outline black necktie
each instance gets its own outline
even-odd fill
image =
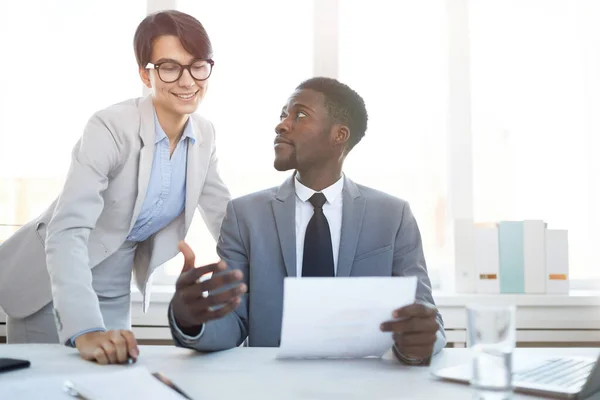
[[[332,245],[329,225],[322,208],[326,201],[326,197],[321,193],[316,193],[308,200],[314,206],[314,213],[308,224],[305,236],[302,270],[302,277],[334,277],[334,267]]]

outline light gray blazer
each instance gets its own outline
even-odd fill
[[[278,188],[272,188],[233,200],[228,205],[218,244],[218,254],[232,268],[239,269],[243,272],[248,291],[237,309],[223,318],[207,323],[203,335],[194,343],[178,334],[171,321],[172,332],[177,345],[194,348],[200,351],[212,351],[232,348],[239,345],[248,337],[250,346],[269,347],[279,347],[281,331],[284,277],[296,277],[295,196],[294,178],[290,177]],[[404,201],[390,195],[357,184],[344,177],[342,226],[337,271],[337,276],[418,276],[417,299],[434,305],[430,281],[427,273],[419,229],[408,204]],[[435,350],[439,351],[445,344],[444,330],[440,328]],[[438,321],[442,327],[442,319],[438,313]]]
[[[43,214],[23,227],[0,246],[0,305],[10,317],[22,318],[32,314],[53,300],[55,309],[58,313],[57,324],[61,342],[88,328],[104,326],[99,309],[97,296],[92,287],[91,269],[115,252],[123,243],[135,223],[144,201],[152,167],[155,131],[152,100],[150,96],[122,102],[100,111],[91,117],[82,136],[73,149],[71,164],[62,193]],[[231,195],[218,175],[214,128],[210,122],[195,114],[190,119],[196,134],[196,141],[188,145],[185,211],[165,228],[138,245],[133,268],[136,284],[145,297],[144,310],[148,306],[150,287],[149,278],[153,270],[176,255],[178,241],[183,239],[190,225],[195,208],[199,208],[210,231],[216,239]]]

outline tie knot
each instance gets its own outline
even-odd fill
[[[323,205],[325,204],[327,200],[324,194],[322,193],[317,193],[313,194],[309,200],[309,201],[313,206],[316,209],[322,209]]]

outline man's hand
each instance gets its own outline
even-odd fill
[[[241,282],[243,275],[241,271],[235,270],[224,272],[228,266],[222,262],[195,268],[195,256],[191,248],[184,242],[180,242],[179,248],[184,257],[184,267],[176,283],[176,290],[172,302],[172,312],[178,327],[186,333],[200,330],[201,325],[209,321],[223,317],[235,309],[241,303],[241,297],[247,290],[246,285]],[[210,293],[227,285],[238,283],[233,287],[214,295]],[[200,277],[209,273],[218,273],[207,280],[199,282]]]
[[[95,361],[101,364],[120,364],[127,363],[130,357],[135,361],[139,355],[139,351],[136,340],[132,332],[127,330],[113,330],[105,332],[90,332],[80,336],[75,339],[75,345],[83,359],[91,361]]]
[[[395,320],[384,322],[381,326],[381,330],[385,332],[392,332],[396,349],[404,356],[411,359],[424,360],[432,355],[435,342],[437,338],[436,334],[439,328],[439,324],[436,318],[437,314],[437,309],[432,305],[420,303],[415,303],[393,311],[392,315]]]

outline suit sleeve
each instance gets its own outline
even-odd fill
[[[47,228],[46,243],[46,260],[51,282],[54,308],[60,342],[65,343],[76,334],[90,328],[105,328],[97,296],[92,286],[92,275],[89,263],[88,244],[89,235],[104,207],[102,192],[107,188],[110,174],[117,166],[119,157],[118,148],[113,135],[100,117],[96,115],[90,119],[81,138],[72,151],[72,158],[65,184]]]
[[[243,273],[244,281],[248,287],[248,292],[242,296],[241,303],[235,310],[224,317],[206,323],[202,329],[202,333],[198,335],[197,340],[190,340],[191,338],[182,336],[179,329],[176,329],[174,318],[169,318],[172,334],[176,345],[194,349],[205,352],[229,349],[241,345],[246,339],[248,335],[248,297],[250,290],[248,283],[248,254],[242,241],[237,218],[233,202],[228,202],[226,214],[221,227],[221,231],[217,247],[217,251],[221,259],[226,262],[228,269],[239,269]]]
[[[209,167],[203,188],[199,200],[198,208],[211,234],[216,241],[218,238],[221,224],[225,215],[226,207],[228,202],[231,198],[230,192],[220,177],[218,167],[218,159],[216,153],[216,147],[213,142]]]
[[[432,294],[431,283],[428,275],[427,268],[423,252],[422,242],[420,232],[415,218],[407,202],[405,204],[402,214],[401,224],[396,238],[393,269],[393,276],[416,276],[418,279],[416,295],[416,301],[427,303],[436,306]],[[441,314],[438,312],[437,318],[440,328],[437,334],[437,338],[434,348],[434,354],[440,351],[445,346],[446,341]]]

